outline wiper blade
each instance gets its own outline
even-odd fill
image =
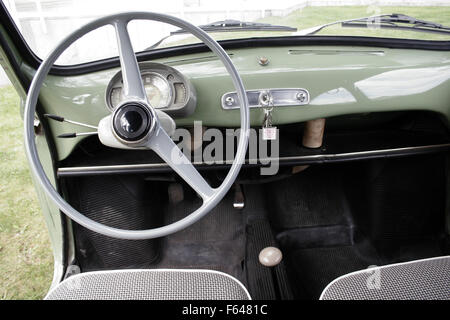
[[[433,22],[422,20],[409,16],[402,14],[398,14],[394,13],[389,15],[382,15],[363,18],[357,19],[347,20],[348,23],[354,22],[385,23],[401,23],[410,24],[427,27],[434,28],[445,28],[440,24]]]
[[[343,27],[372,28],[379,28],[400,29],[424,32],[438,33],[447,35],[450,34],[450,28],[434,22],[422,20],[402,14],[394,14],[382,15],[358,18],[356,19],[342,20],[306,29],[301,30],[296,34],[303,35],[312,35],[327,27],[339,24]]]
[[[198,26],[201,29],[206,32],[217,32],[240,31],[280,31],[293,32],[297,31],[297,28],[287,26],[264,23],[248,22],[236,20],[224,20]],[[188,33],[185,30],[182,29],[171,32],[171,35]]]
[[[413,30],[417,31],[426,32],[438,33],[443,34],[450,34],[450,27],[446,27],[441,24],[429,21],[419,19],[402,14],[394,14],[388,15],[382,15],[378,16],[352,20],[344,21],[341,23],[343,27],[375,27],[395,29]]]
[[[201,29],[206,32],[221,32],[244,31],[273,31],[296,32],[297,28],[287,26],[279,25],[274,25],[266,23],[247,22],[236,20],[222,20],[224,21],[219,21],[208,24],[197,26]],[[188,34],[190,33],[182,29],[171,31],[170,34],[164,37],[149,47],[144,50],[149,50],[153,49],[157,47],[164,41],[172,36],[177,35],[184,34]]]

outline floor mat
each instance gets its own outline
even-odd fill
[[[162,254],[158,263],[152,266],[156,268],[177,268],[210,269],[224,272],[235,277],[245,284],[246,280],[244,271],[245,247],[245,223],[241,212],[233,208],[232,194],[228,194],[214,209],[203,218],[186,229],[166,237],[162,241]],[[174,204],[169,204],[165,210],[165,216],[166,224],[182,219],[200,206],[201,202],[195,195],[186,192],[184,201]]]
[[[287,299],[292,299],[293,297],[290,287],[285,265],[284,260],[274,268],[269,268],[262,265],[259,261],[259,252],[266,247],[271,246],[279,247],[274,237],[267,215],[267,211],[265,201],[261,201],[263,194],[264,187],[260,185],[245,185],[244,189],[246,197],[246,205],[243,212],[247,219],[247,244],[246,267],[248,289],[253,299],[262,300]]]
[[[305,171],[286,179],[273,183],[267,184],[266,197],[271,200],[268,204],[270,209],[274,214],[271,215],[271,223],[274,228],[280,230],[288,228],[293,228],[342,224],[347,224],[347,220],[349,210],[346,204],[344,193],[339,172],[325,168],[310,167]]]
[[[71,201],[74,206],[87,217],[95,221],[116,228],[133,230],[154,228],[158,219],[158,212],[160,208],[156,199],[157,193],[146,194],[136,187],[142,183],[140,179],[132,176],[106,176],[101,179],[95,177],[85,177],[77,179],[72,182],[73,189],[71,195]],[[108,237],[83,227],[73,221],[73,226],[77,252],[77,261],[83,271],[88,271],[129,268],[147,268],[158,259],[159,245],[159,240],[127,240]]]
[[[311,248],[291,251],[288,258],[289,274],[293,282],[292,286],[295,294],[296,298],[309,299],[318,299],[325,286],[336,278],[347,273],[367,268],[372,265],[378,265],[379,261],[376,256],[372,257],[362,256],[356,246],[344,246],[340,247],[333,247]]]
[[[286,255],[286,261],[292,289],[296,298],[305,299],[317,299],[326,285],[336,278],[347,273],[367,268],[372,265],[380,265],[381,260],[377,252],[370,242],[353,227],[341,225],[334,226],[324,226],[292,229],[282,232],[277,235],[277,239]]]
[[[246,263],[248,284],[248,288],[253,299],[260,300],[291,299],[293,298],[287,275],[284,261],[272,268],[264,266],[259,262],[259,252],[263,249],[269,246],[273,246],[278,247],[272,235],[269,223],[266,219],[257,219],[248,222],[247,231],[247,256]]]
[[[422,237],[405,237],[401,243],[398,239],[387,242],[388,248],[383,248],[372,241],[370,235],[356,223],[354,218],[355,208],[351,206],[344,184],[348,179],[349,172],[344,170],[354,170],[350,167],[336,170],[337,166],[317,166],[309,168],[305,171],[282,181],[268,185],[265,197],[271,199],[269,207],[269,217],[276,231],[276,239],[280,246],[284,256],[292,290],[295,298],[304,299],[318,299],[323,289],[337,277],[354,271],[361,270],[373,265],[383,265],[429,257],[444,255],[446,250],[439,244],[443,243],[438,237],[430,239]],[[399,222],[394,225],[377,224],[379,233],[387,228],[409,228]],[[364,216],[364,212],[358,212]]]

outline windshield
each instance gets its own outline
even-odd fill
[[[109,14],[126,11],[150,11],[164,13],[179,17],[201,27],[217,40],[223,40],[243,38],[293,36],[321,36],[326,35],[380,37],[426,40],[434,41],[439,40],[450,41],[450,4],[440,0],[420,1],[397,1],[404,6],[384,6],[394,1],[362,1],[370,5],[361,6],[360,0],[331,1],[281,0],[274,1],[258,0],[168,0],[163,1],[133,0],[122,1],[100,0],[2,0],[28,45],[38,57],[43,58],[67,35],[75,29],[96,18]],[[150,21],[132,21],[128,27],[135,51],[151,50],[200,42],[196,38],[172,26]],[[58,59],[57,64],[66,65],[82,63],[117,56],[114,31],[112,27],[105,26],[85,36],[76,42]],[[408,20],[393,19],[399,15],[409,17]],[[414,23],[414,20],[431,22],[432,24]],[[388,21],[379,17],[389,17]],[[345,22],[353,19],[360,19],[356,21]]]

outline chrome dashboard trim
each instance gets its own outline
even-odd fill
[[[258,99],[262,92],[269,92],[272,98],[274,107],[289,107],[306,105],[310,103],[310,95],[307,89],[301,88],[270,88],[266,89],[258,89],[246,90],[247,97],[249,102],[249,108],[263,108]],[[227,110],[239,109],[240,105],[238,101],[236,92],[228,92],[222,95],[221,102],[222,109]]]

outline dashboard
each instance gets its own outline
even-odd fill
[[[422,110],[432,111],[450,119],[450,52],[444,51],[338,46],[281,46],[271,47],[232,49],[227,51],[242,79],[251,103],[250,118],[251,127],[261,128],[264,120],[264,109],[257,106],[257,99],[262,91],[269,91],[275,100],[272,115],[272,124],[278,126],[300,123],[313,119],[364,113]],[[178,127],[191,127],[195,121],[201,121],[204,127],[233,128],[240,126],[240,111],[236,104],[235,89],[227,71],[219,59],[210,52],[202,52],[138,62],[149,100],[155,107],[171,116]],[[119,66],[98,71],[71,76],[49,75],[41,91],[40,99],[46,113],[68,117],[72,120],[97,126],[100,120],[111,113],[121,100],[122,80]],[[73,139],[55,139],[59,161],[67,158],[80,142],[86,138],[81,136]],[[76,132],[81,128],[64,124],[52,122],[48,124],[54,136],[69,132]],[[23,66],[29,78],[33,77],[35,70],[30,67]],[[258,63],[260,56],[267,57],[269,62],[264,66]]]

